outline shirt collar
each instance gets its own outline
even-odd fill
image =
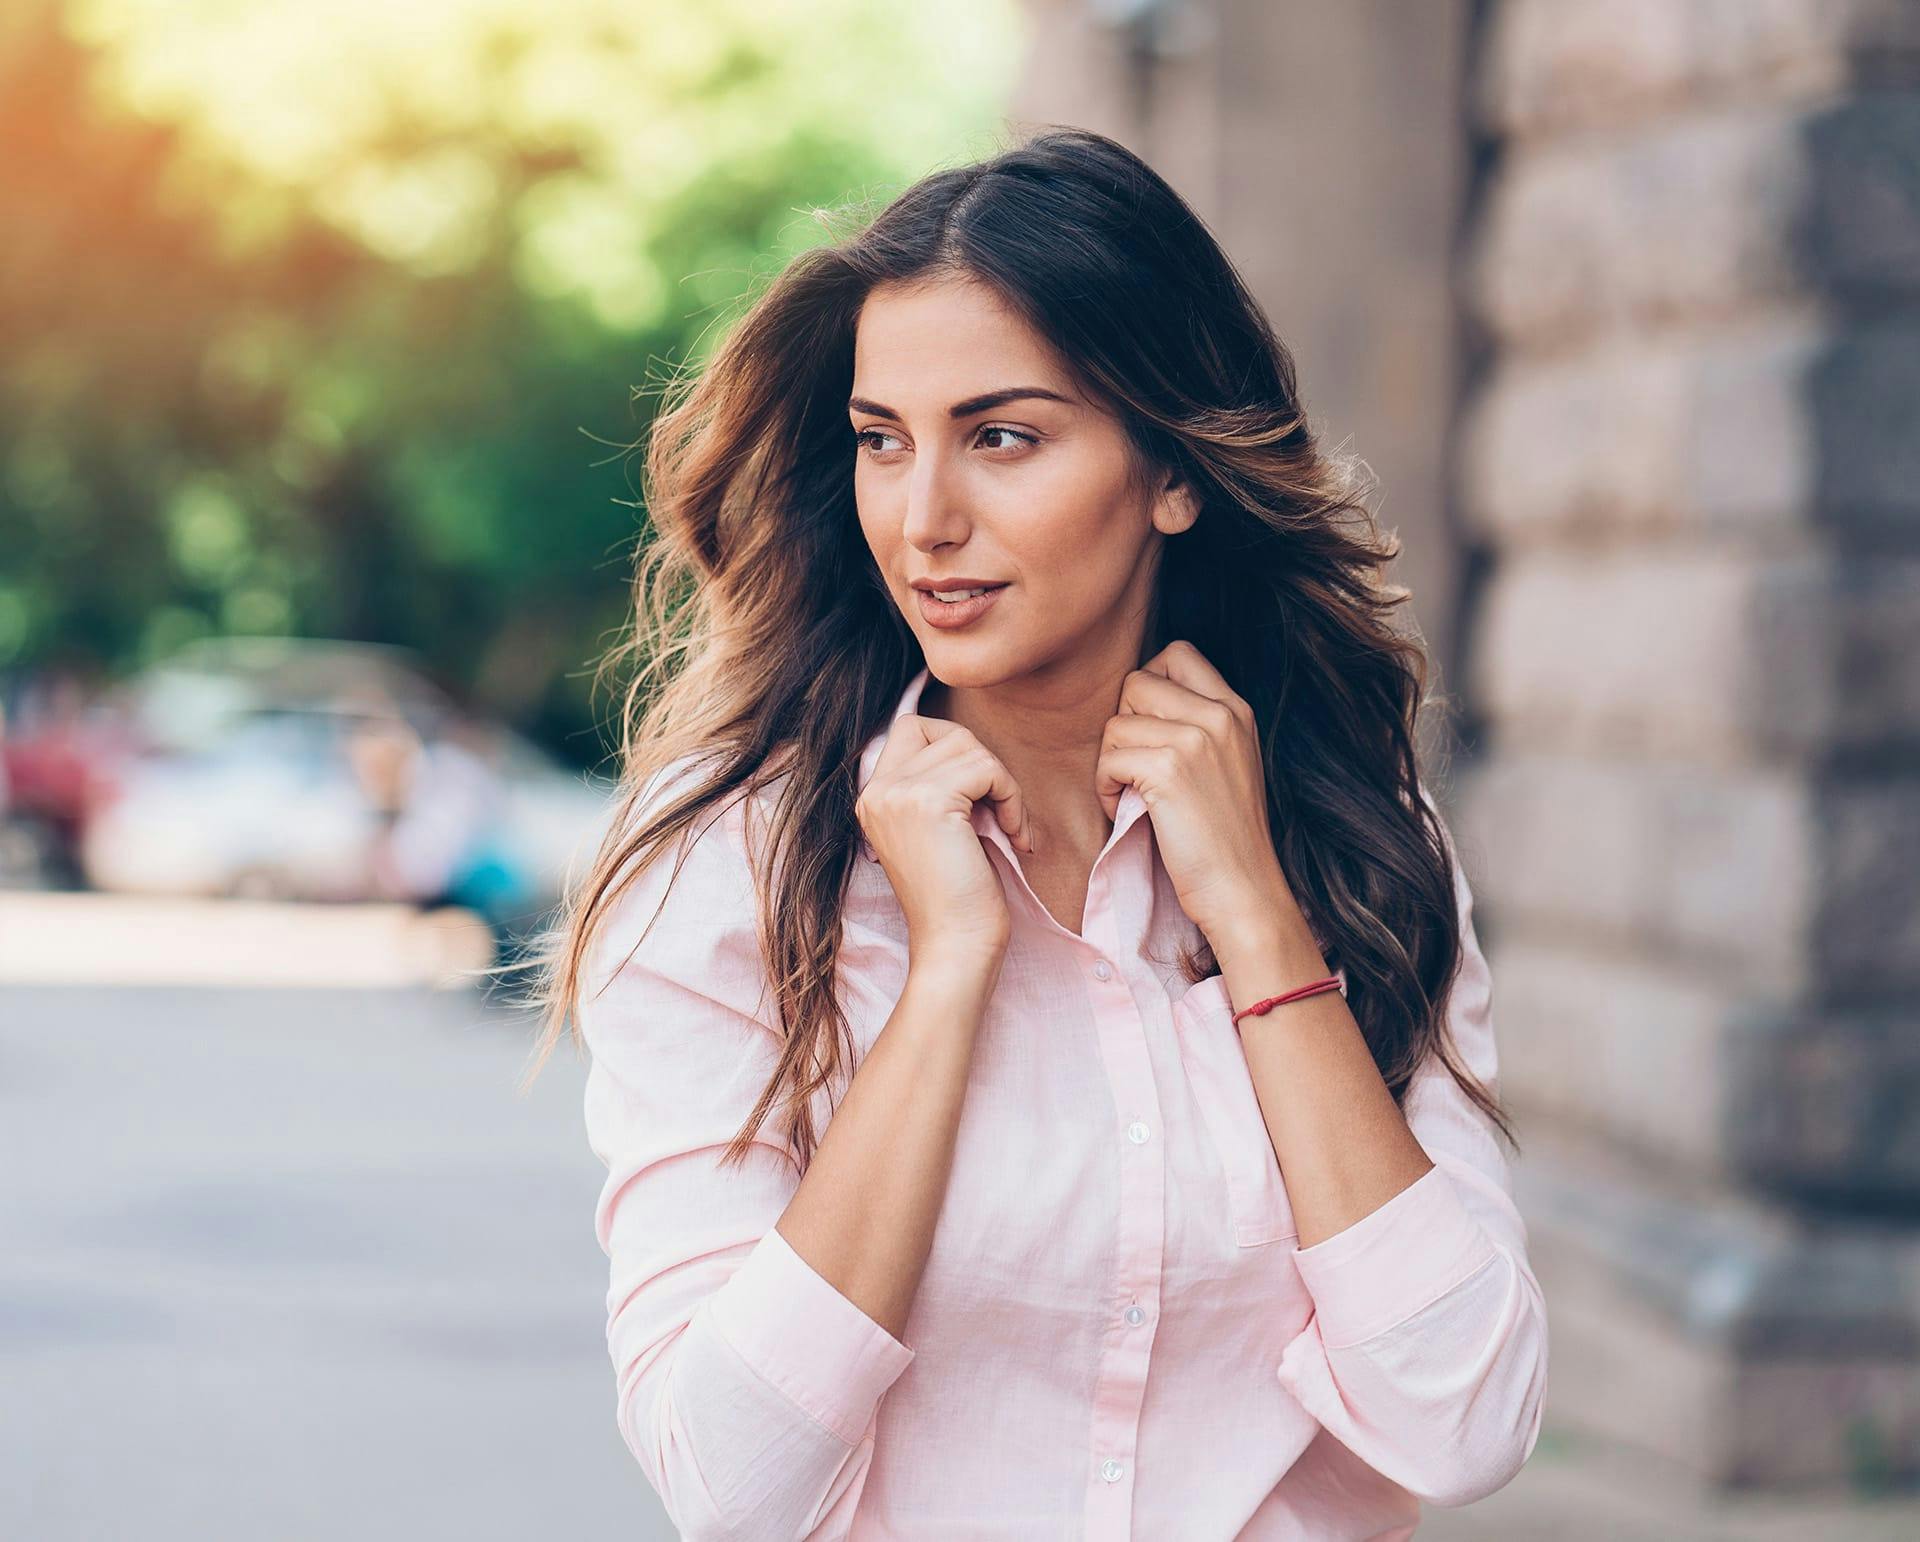
[[[856,794],[863,791],[873,774],[894,720],[905,714],[916,712],[931,673],[924,664],[908,682],[897,702],[887,726],[870,738],[860,756]],[[1020,869],[1019,857],[990,805],[983,801],[974,804],[973,825],[979,834],[999,845],[1016,869]],[[1145,802],[1136,789],[1129,785],[1122,788],[1116,810],[1114,824],[1104,851],[1111,848],[1146,808]],[[860,845],[863,854],[872,859],[872,847],[862,839]]]

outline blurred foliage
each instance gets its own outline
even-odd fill
[[[643,527],[632,457],[664,376],[701,357],[747,293],[824,233],[809,211],[881,199],[917,175],[991,149],[1023,39],[1014,5],[893,7],[857,0],[796,4],[643,0],[349,0],[323,7],[221,0],[15,0],[0,19],[0,497],[0,672],[57,663],[123,672],[204,633],[257,632],[379,640],[417,648],[444,682],[582,762],[604,754],[608,698],[590,699],[592,666],[625,620],[632,548]]]

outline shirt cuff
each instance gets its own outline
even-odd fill
[[[1449,1176],[1437,1164],[1410,1185],[1347,1228],[1293,1254],[1302,1280],[1314,1302],[1323,1344],[1329,1349],[1355,1345],[1406,1320],[1478,1271],[1498,1252],[1492,1239],[1467,1210]]]
[[[851,1447],[862,1438],[881,1397],[904,1371],[917,1352],[898,1340],[809,1265],[772,1226],[710,1301],[711,1320],[722,1337],[759,1375]]]

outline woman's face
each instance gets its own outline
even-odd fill
[[[854,483],[859,519],[881,575],[923,648],[933,676],[953,686],[990,684],[1081,653],[1105,659],[1120,651],[1133,668],[1144,631],[1161,539],[1192,524],[1194,509],[1182,490],[1147,498],[1127,486],[1128,448],[1119,420],[1083,399],[1056,364],[1050,347],[983,285],[955,280],[931,286],[885,286],[870,293],[859,318],[849,416],[857,438]],[[961,619],[972,606],[944,613],[910,586],[926,579],[1004,584],[974,619],[941,628],[934,618]]]

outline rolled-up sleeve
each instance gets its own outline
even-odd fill
[[[799,1167],[774,1110],[739,1166],[719,1162],[776,1067],[780,1041],[766,1021],[750,876],[731,812],[699,834],[656,920],[673,857],[660,858],[614,905],[591,953],[577,1012],[591,1059],[584,1101],[589,1144],[609,1170],[594,1214],[597,1237],[610,1262],[607,1340],[615,1374],[618,1428],[683,1537],[826,1538],[846,1536],[872,1454],[878,1407],[915,1354],[810,1267],[774,1226],[798,1187]]]
[[[1434,1164],[1430,1170],[1356,1223],[1294,1254],[1300,1277],[1314,1303],[1313,1316],[1282,1353],[1278,1379],[1327,1430],[1375,1469],[1427,1502],[1443,1508],[1471,1503],[1505,1486],[1531,1456],[1541,1428],[1547,1379],[1548,1327],[1543,1294],[1528,1261],[1525,1224],[1513,1200],[1510,1171],[1495,1128],[1436,1059],[1428,1061],[1407,1091],[1407,1123]],[[1472,894],[1456,853],[1452,869],[1465,953],[1449,1006],[1449,1026],[1459,1058],[1482,1083],[1497,1091],[1497,1058],[1491,1011],[1491,975],[1472,923]]]

